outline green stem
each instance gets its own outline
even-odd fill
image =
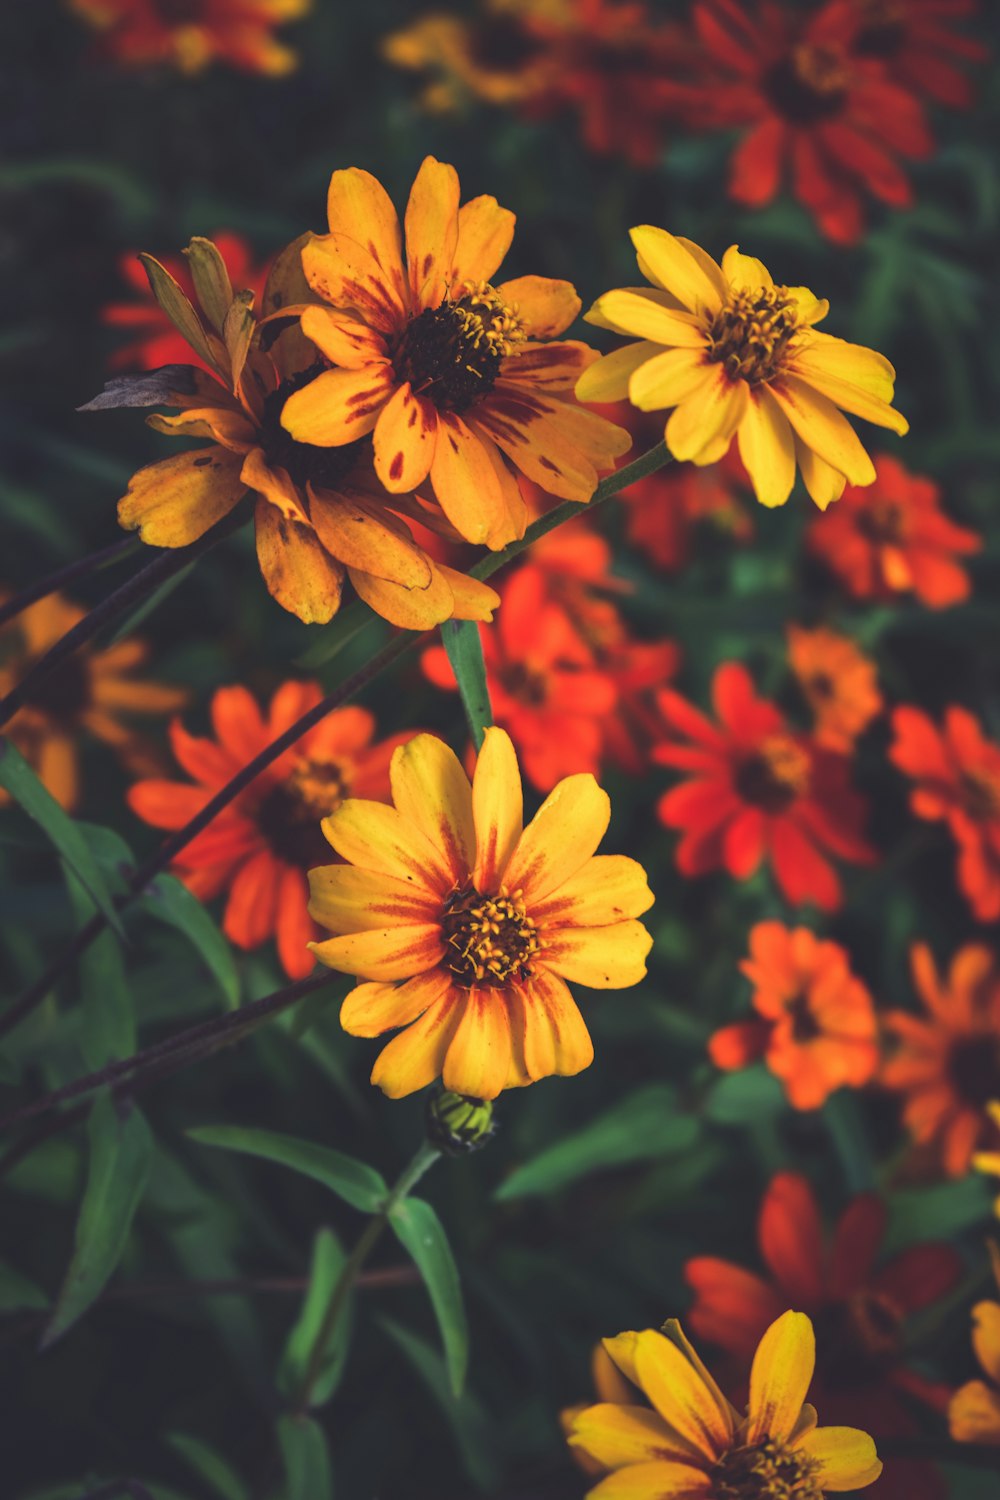
[[[440,1156],[440,1151],[425,1141],[389,1192],[381,1208],[369,1221],[344,1267],[334,1287],[321,1324],[316,1336],[296,1403],[299,1412],[308,1411],[313,1391],[326,1361],[329,1343],[337,1330],[351,1292],[363,1267],[397,1206],[407,1197],[417,1183]]]

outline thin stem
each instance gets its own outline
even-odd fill
[[[333,1290],[310,1354],[302,1384],[295,1403],[299,1411],[308,1411],[313,1392],[327,1358],[328,1346],[337,1329],[349,1296],[371,1251],[379,1239],[396,1207],[405,1199],[416,1184],[440,1156],[439,1150],[425,1141],[390,1191],[381,1209],[370,1220],[343,1268]]]
[[[21,591],[0,605],[0,627],[15,618],[32,604],[82,577],[111,565],[139,548],[142,544],[136,535],[130,535],[119,541],[62,567]]]

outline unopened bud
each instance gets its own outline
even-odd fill
[[[476,1150],[483,1146],[495,1132],[492,1103],[446,1090],[439,1090],[429,1098],[426,1109],[426,1126],[429,1143],[447,1155],[458,1155]]]

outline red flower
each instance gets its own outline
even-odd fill
[[[691,123],[708,128],[743,127],[746,132],[731,160],[729,190],[735,200],[757,208],[773,201],[786,174],[791,177],[796,196],[813,215],[823,233],[840,244],[856,243],[863,230],[862,196],[867,192],[900,209],[912,203],[910,182],[896,159],[928,156],[933,144],[918,100],[898,82],[892,81],[879,61],[850,51],[854,28],[832,11],[800,17],[767,0],[751,11],[742,0],[697,0],[692,17],[707,54],[704,76],[690,88],[687,110]]]
[[[276,26],[297,19],[307,12],[312,0],[70,0],[71,7],[100,34],[102,51],[127,67],[172,66],[187,74],[197,74],[213,62],[221,61],[243,71],[274,76],[286,74],[297,65],[297,56],[272,35]]]
[[[716,670],[712,692],[718,727],[673,690],[665,690],[657,697],[665,732],[652,757],[659,763],[692,773],[692,778],[665,794],[658,806],[659,817],[669,827],[684,831],[675,856],[681,874],[693,876],[724,867],[733,878],[748,879],[766,857],[785,898],[795,905],[811,901],[824,910],[834,910],[842,900],[841,884],[828,856],[869,864],[876,855],[861,834],[866,805],[849,784],[847,758],[818,746],[812,739],[790,728],[776,705],[758,697],[745,667],[730,662]]]
[[[910,590],[931,608],[941,608],[966,600],[972,588],[966,571],[954,558],[981,550],[982,542],[975,532],[952,523],[940,510],[940,489],[930,478],[911,474],[897,459],[883,453],[875,458],[877,480],[871,487],[847,487],[839,501],[810,525],[806,538],[809,549],[822,559],[854,597],[887,600]]]
[[[893,763],[916,783],[909,800],[913,813],[925,821],[946,821],[958,847],[957,879],[977,919],[984,922],[1000,919],[1000,745],[986,738],[976,717],[963,708],[952,706],[945,710],[943,729],[938,729],[926,713],[912,706],[901,706],[891,715],[895,739],[889,754]]]
[[[111,303],[101,310],[102,321],[111,326],[130,330],[133,340],[114,352],[110,360],[110,367],[151,370],[173,363],[204,365],[162,310],[152,294],[145,271],[135,254],[127,254],[119,261],[122,278],[138,299]],[[233,287],[238,290],[254,290],[258,304],[262,295],[268,267],[254,265],[249,245],[240,235],[223,231],[212,237],[226,265]],[[195,293],[186,258],[163,256],[159,261],[177,281],[188,298],[194,300]]]
[[[885,1206],[871,1193],[852,1199],[829,1236],[824,1230],[816,1199],[807,1179],[789,1171],[773,1177],[761,1203],[757,1237],[767,1274],[763,1276],[729,1261],[705,1256],[689,1260],[684,1273],[696,1296],[687,1318],[696,1335],[730,1352],[744,1367],[766,1327],[790,1305],[810,1315],[816,1327],[817,1367],[812,1393],[817,1405],[835,1424],[862,1425],[880,1440],[913,1436],[921,1431],[904,1398],[913,1394],[941,1409],[947,1403],[947,1388],[931,1385],[904,1365],[903,1335],[906,1319],[946,1295],[959,1281],[962,1261],[949,1246],[933,1243],[915,1245],[878,1264],[886,1222]],[[948,1492],[938,1476],[925,1462],[888,1458],[884,1474],[871,1491],[880,1500],[937,1500]]]
[[[851,30],[851,50],[858,55],[879,60],[890,77],[916,96],[923,94],[941,104],[967,109],[972,101],[972,88],[958,61],[980,62],[989,55],[984,45],[953,29],[962,19],[979,13],[978,0],[830,0],[826,15]]]
[[[174,871],[201,901],[228,892],[223,929],[232,942],[249,951],[275,935],[282,967],[290,978],[305,977],[315,963],[305,944],[321,936],[307,911],[309,896],[306,872],[313,866],[331,863],[331,852],[319,825],[347,795],[388,801],[391,751],[412,736],[404,733],[373,745],[374,717],[358,706],[334,710],[266,770],[178,855]],[[173,755],[196,784],[156,779],[140,781],[130,789],[127,801],[140,818],[158,828],[178,829],[202,809],[212,796],[261,750],[319,702],[323,694],[316,683],[288,681],[275,692],[266,718],[246,688],[238,686],[217,689],[210,708],[215,739],[194,738],[175,719],[170,728]]]

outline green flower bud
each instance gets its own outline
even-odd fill
[[[495,1132],[492,1103],[441,1089],[428,1098],[425,1118],[428,1139],[431,1145],[448,1155],[457,1155],[476,1150],[483,1146]]]

